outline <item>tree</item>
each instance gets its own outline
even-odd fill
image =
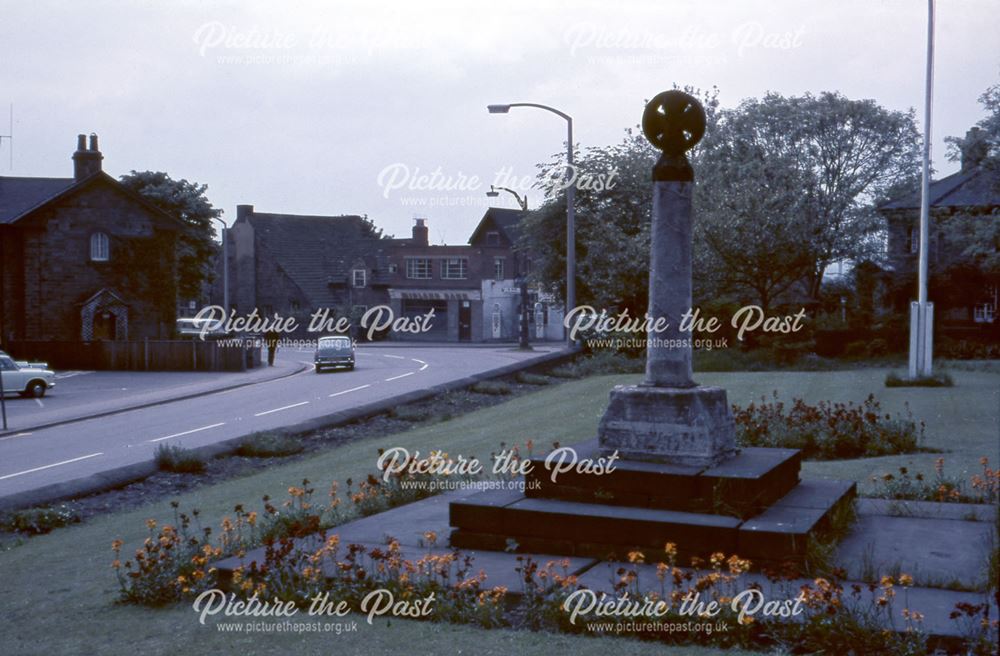
[[[733,294],[742,299],[748,298],[767,311],[782,294],[811,274],[813,263],[811,244],[812,228],[806,207],[808,201],[801,191],[808,183],[808,178],[790,153],[769,154],[746,136],[747,115],[725,113],[719,126],[700,153],[697,164],[695,241],[700,271],[707,276],[706,287],[713,289],[716,296]]]
[[[802,280],[810,296],[818,299],[823,272],[829,264],[842,259],[871,259],[881,250],[882,226],[871,204],[916,171],[918,139],[912,112],[891,112],[869,100],[853,101],[835,93],[786,98],[777,94],[745,101],[733,109],[719,109],[716,90],[699,93],[707,112],[706,136],[690,153],[697,182],[695,198],[694,291],[696,304],[729,296],[767,306]],[[577,187],[578,295],[580,302],[635,311],[646,307],[651,190],[650,172],[659,154],[638,131],[630,128],[621,144],[587,149],[576,157],[577,179],[594,179],[614,171],[613,186]],[[546,191],[546,203],[526,219],[521,245],[533,249],[536,277],[561,290],[565,273],[565,203],[561,180],[565,162],[559,155],[540,167],[539,185]]]
[[[625,309],[642,314],[647,306],[649,247],[649,226],[651,207],[650,174],[659,154],[636,127],[627,129],[624,139],[618,144],[575,151],[577,290],[577,303],[610,309]],[[537,186],[545,192],[545,200],[539,209],[529,214],[523,221],[519,247],[530,251],[533,264],[532,276],[565,299],[566,206],[565,201],[565,154],[557,154],[547,163],[540,164]],[[718,105],[717,90],[702,92],[689,88],[685,90],[701,97],[711,126],[713,122]]]
[[[881,221],[874,211],[874,201],[904,180],[910,179],[918,166],[919,140],[913,113],[887,110],[871,100],[851,100],[836,92],[824,92],[816,96],[786,97],[772,92],[763,98],[744,101],[739,107],[724,114],[720,122],[737,133],[741,141],[766,155],[769,163],[778,160],[795,163],[800,173],[794,180],[802,197],[796,204],[801,212],[812,266],[809,275],[809,296],[818,300],[824,270],[836,261],[870,259],[880,248]]]
[[[186,180],[173,180],[167,173],[150,171],[138,172],[133,170],[130,174],[121,176],[120,181],[124,186],[140,194],[153,204],[179,220],[184,225],[178,236],[177,254],[178,264],[177,294],[185,298],[196,298],[201,295],[203,283],[212,279],[212,260],[217,248],[213,240],[216,234],[213,220],[222,214],[222,210],[213,207],[205,195],[207,185],[190,182]]]

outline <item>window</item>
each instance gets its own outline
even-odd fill
[[[995,322],[998,301],[1000,298],[1000,289],[996,286],[988,286],[984,295],[984,302],[974,305],[974,321],[978,323],[991,323]]]
[[[393,263],[389,263],[391,264],[388,264],[388,272],[391,273],[396,273],[397,271],[397,264]]]
[[[368,310],[368,305],[352,305],[352,316],[360,319]]]
[[[494,276],[495,280],[500,280],[504,279],[504,257],[494,257]]]
[[[500,237],[499,232],[491,231],[486,233],[486,246],[500,246]]]
[[[366,283],[366,270],[362,269],[354,269],[352,272],[353,286],[357,288],[360,287],[365,287]]]
[[[441,271],[441,277],[444,279],[467,279],[468,270],[468,258],[448,258],[442,260]]]
[[[911,226],[907,232],[907,251],[912,254],[919,252],[919,231]]]
[[[406,258],[406,277],[409,279],[429,279],[432,277],[431,266],[431,260],[428,258]]]
[[[109,237],[104,233],[98,232],[91,235],[90,240],[90,259],[93,261],[109,261]]]

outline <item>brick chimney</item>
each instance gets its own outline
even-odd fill
[[[74,163],[74,179],[78,181],[82,180],[101,171],[103,156],[98,147],[98,138],[96,134],[91,133],[88,148],[86,135],[78,134],[77,150],[73,154],[72,158]]]
[[[412,229],[412,236],[413,242],[417,245],[427,246],[429,242],[429,230],[426,224],[426,218],[415,218],[415,224]]]
[[[982,130],[978,127],[972,127],[967,133],[965,138],[961,144],[961,170],[966,171],[979,165],[985,160],[989,153],[989,145]]]
[[[251,204],[241,204],[236,206],[237,212],[236,221],[244,221],[248,220],[250,215],[254,214],[254,206]]]

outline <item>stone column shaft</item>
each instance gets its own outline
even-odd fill
[[[691,331],[680,331],[681,316],[690,310],[692,302],[692,182],[666,181],[654,181],[651,229],[651,256],[649,276],[649,314],[654,321],[661,317],[670,324],[663,332],[648,331],[646,374],[643,386],[686,388],[697,386],[692,377]],[[673,346],[656,345],[659,342],[672,342]],[[683,339],[685,346],[676,346]]]

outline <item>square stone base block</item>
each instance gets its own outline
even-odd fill
[[[610,403],[600,423],[598,432],[601,451],[606,455],[617,451],[622,458],[666,463],[685,466],[711,467],[719,464],[736,453],[734,422],[725,390],[716,387],[666,388],[641,386],[617,386],[610,392]]]

